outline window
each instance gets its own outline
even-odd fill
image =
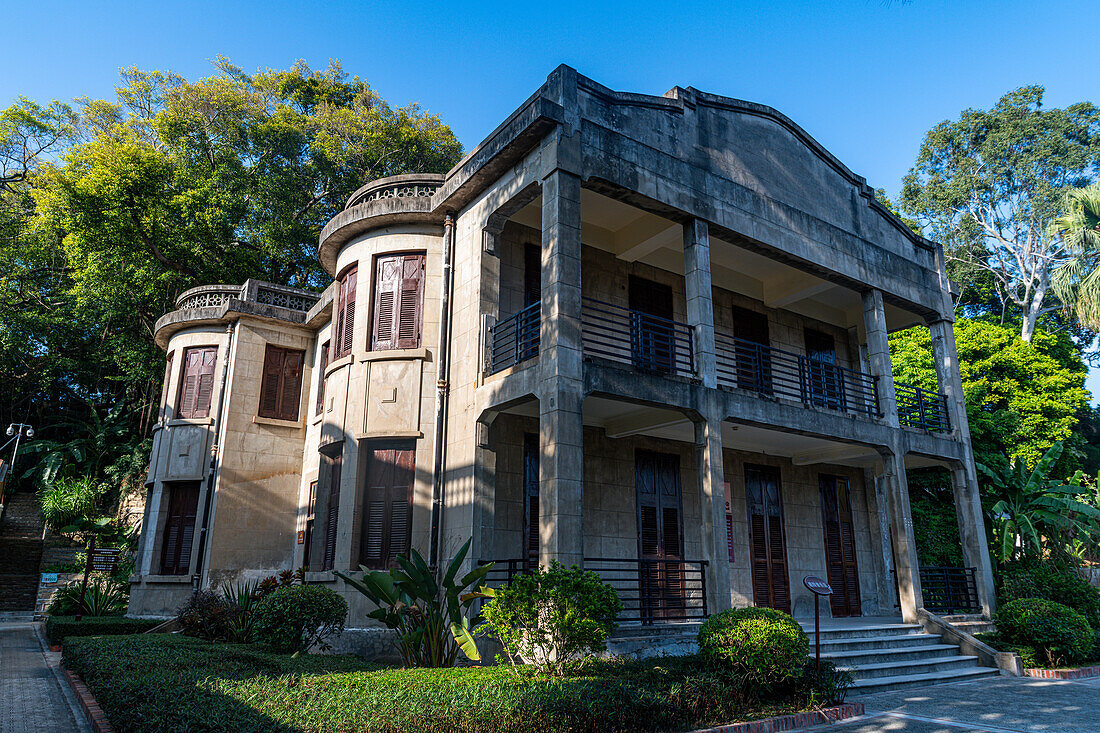
[[[360,563],[368,568],[381,569],[389,567],[398,555],[408,553],[411,536],[412,493],[415,468],[415,451],[413,446],[404,444],[396,445],[375,445],[369,451],[360,553]]]
[[[164,380],[162,389],[161,402],[162,415],[168,410],[169,392],[171,379],[173,374],[172,370],[174,355],[174,351],[170,351],[167,356]]]
[[[353,340],[356,305],[357,275],[357,265],[349,268],[338,278],[337,310],[335,322],[335,330],[333,338],[333,358],[339,358],[351,353]]]
[[[322,456],[322,463],[328,467],[328,487],[326,507],[325,540],[321,571],[331,570],[335,567],[337,533],[339,514],[339,505],[342,459],[342,455],[338,453],[332,456]]]
[[[183,372],[178,395],[177,417],[189,419],[204,418],[209,417],[214,381],[214,371],[217,358],[217,347],[188,347],[183,353]]]
[[[298,420],[304,357],[304,351],[266,345],[260,393],[260,402],[258,414],[260,417],[292,421]]]
[[[525,569],[536,569],[539,565],[540,547],[539,470],[540,450],[539,435],[527,432],[524,436],[524,461],[523,465],[524,477],[524,490],[526,506],[525,517]]]
[[[371,348],[376,351],[383,350],[419,348],[421,344],[425,254],[403,254],[378,257],[376,263],[374,286],[374,303]]]
[[[326,380],[325,379],[325,371],[328,365],[329,361],[330,342],[326,341],[321,348],[320,363],[315,410],[315,414],[320,415],[323,410],[323,406]]]
[[[170,575],[186,575],[190,570],[190,563],[193,541],[200,482],[188,482],[170,485],[168,498],[169,506],[163,536],[161,567],[161,574]]]
[[[318,481],[315,480],[309,483],[309,492],[305,520],[305,525],[303,535],[303,567],[309,571],[311,559],[313,534],[315,520],[316,500]]]
[[[724,483],[725,505],[725,513],[728,559],[731,563],[735,561],[735,547],[733,525],[732,500],[730,483],[728,481]]]

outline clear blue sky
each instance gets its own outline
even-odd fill
[[[772,105],[796,121],[872,185],[895,195],[927,129],[967,107],[989,107],[1002,93],[1024,84],[1044,84],[1048,105],[1061,106],[1081,100],[1100,102],[1100,47],[1094,32],[1100,25],[1100,4],[1094,0],[848,0],[784,2],[597,2],[485,3],[257,2],[5,2],[0,3],[0,27],[6,28],[0,72],[0,106],[21,94],[40,100],[111,96],[121,66],[171,70],[191,78],[209,74],[211,59],[223,54],[245,69],[286,67],[300,58],[319,68],[338,58],[349,73],[361,76],[393,104],[416,102],[444,118],[467,148],[478,142],[540,85],[552,68],[564,62],[613,89],[660,94],[676,84]],[[1100,396],[1100,377],[1089,382]]]

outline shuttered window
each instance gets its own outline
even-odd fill
[[[725,514],[727,545],[728,559],[731,563],[735,561],[735,548],[733,524],[732,497],[730,482],[725,482],[724,486]]]
[[[162,541],[161,575],[186,575],[190,570],[190,564],[200,483],[196,482],[169,484],[168,511]]]
[[[170,383],[173,375],[173,369],[174,351],[170,351],[167,355],[165,373],[161,397],[161,415],[163,416],[168,408]]]
[[[315,480],[309,483],[309,491],[307,503],[305,521],[302,544],[303,544],[303,566],[306,570],[310,569],[312,551],[315,520],[315,516],[318,481]]]
[[[183,351],[183,370],[177,400],[177,417],[189,419],[205,418],[209,416],[214,383],[214,374],[217,357],[217,347],[192,347]]]
[[[745,466],[746,499],[748,506],[750,537],[750,559],[754,596],[754,605],[773,608],[790,613],[791,604],[781,492],[778,471],[770,466]]]
[[[337,534],[339,514],[339,508],[342,456],[338,454],[332,457],[326,456],[322,457],[323,462],[327,465],[328,490],[327,494],[324,546],[321,570],[332,570],[335,566]]]
[[[304,358],[304,351],[266,345],[260,393],[260,402],[258,414],[260,417],[292,421],[298,421]]]
[[[524,489],[526,506],[525,511],[526,522],[525,533],[525,554],[527,569],[533,569],[539,567],[540,549],[539,467],[540,450],[538,434],[526,433],[524,437]]]
[[[338,279],[337,307],[332,358],[339,358],[351,353],[353,340],[356,311],[357,266],[352,266],[343,273]]]
[[[330,342],[326,341],[321,347],[320,362],[316,400],[315,414],[320,415],[323,410],[323,406],[326,382],[325,377],[325,371],[329,362]]]
[[[403,254],[377,257],[374,284],[374,300],[371,348],[376,351],[383,350],[419,348],[421,344],[425,259],[425,254]]]
[[[408,552],[411,538],[412,493],[415,470],[415,449],[409,444],[387,444],[372,447],[368,454],[367,482],[364,498],[363,524],[361,534],[360,563],[368,568],[383,569],[391,566],[397,556]]]

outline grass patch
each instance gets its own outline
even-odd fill
[[[45,634],[51,645],[61,645],[66,638],[82,636],[121,635],[140,634],[164,622],[159,620],[133,619],[121,617],[84,617],[78,622],[74,616],[47,616],[45,623]]]
[[[809,709],[805,696],[796,695],[768,704],[741,702],[735,689],[723,679],[705,671],[695,657],[593,663],[585,673],[561,679],[547,678],[525,668],[489,667],[436,670],[384,667],[349,656],[308,655],[296,658],[272,653],[259,646],[218,644],[175,635],[138,636],[71,639],[64,647],[65,665],[82,677],[120,733],[175,731],[258,731],[283,733],[311,731],[414,731],[425,733],[462,730],[466,733],[524,731],[633,731],[682,730],[722,722],[753,719]]]

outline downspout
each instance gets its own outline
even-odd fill
[[[443,262],[441,302],[437,356],[437,385],[435,415],[433,477],[430,549],[429,559],[432,567],[438,567],[440,560],[440,543],[441,523],[444,504],[444,484],[446,428],[445,423],[449,385],[450,306],[452,286],[452,265],[454,242],[455,217],[453,212],[447,212],[444,225]]]
[[[220,458],[224,436],[223,416],[225,407],[225,398],[228,381],[229,368],[236,330],[241,321],[237,320],[225,328],[228,337],[223,364],[222,381],[219,396],[217,415],[214,422],[215,442],[211,450],[212,456],[203,509],[203,517],[200,529],[200,541],[196,566],[196,574],[192,576],[193,591],[199,591],[205,572],[205,564],[209,539],[208,528],[210,524],[213,496],[220,468]]]

